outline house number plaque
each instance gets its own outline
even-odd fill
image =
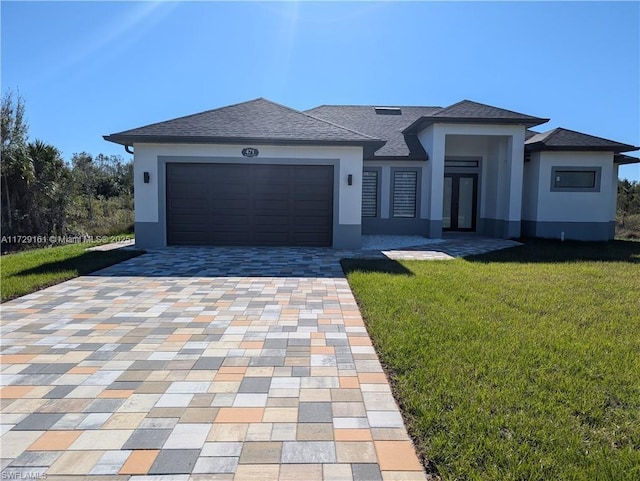
[[[257,157],[259,154],[259,152],[257,148],[243,148],[242,151],[242,155],[245,157]]]

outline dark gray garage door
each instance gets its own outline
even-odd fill
[[[169,245],[230,245],[253,246],[330,246],[332,242],[333,210],[333,166],[168,163],[167,168],[167,232]]]

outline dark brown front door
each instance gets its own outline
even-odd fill
[[[476,231],[478,174],[450,174],[446,173],[444,177],[443,200],[443,230],[448,231]]]
[[[169,245],[228,245],[251,246],[331,246],[333,221],[333,166],[175,163],[170,163],[166,165],[167,185],[166,195],[167,211],[167,240]]]

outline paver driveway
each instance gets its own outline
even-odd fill
[[[2,305],[2,478],[8,479],[46,474],[49,481],[73,475],[118,479],[323,480],[425,480],[424,470],[418,461],[334,250],[314,249],[202,249],[174,248],[155,251],[89,276],[78,278]]]

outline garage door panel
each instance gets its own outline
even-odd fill
[[[283,226],[288,228],[290,224],[290,219],[288,216],[276,215],[256,215],[254,218],[254,223],[256,231],[263,231],[267,228],[271,227],[275,230],[283,227]]]
[[[195,230],[207,231],[203,226],[209,221],[209,217],[206,213],[204,214],[199,214],[185,213],[178,215],[171,215],[171,222],[173,225],[182,226],[183,230],[190,227]]]
[[[230,198],[228,199],[211,199],[210,208],[214,212],[223,214],[228,213],[233,211],[237,211],[246,212],[250,208],[251,204],[250,200],[246,198]]]
[[[215,183],[213,189],[211,193],[212,198],[217,199],[225,199],[228,195],[247,196],[250,192],[250,185],[245,183],[245,184],[234,183],[224,184],[219,184]]]
[[[200,211],[206,212],[207,198],[205,197],[183,198],[175,197],[170,200],[169,205],[170,209],[173,211],[195,212]]]
[[[294,221],[298,227],[303,228],[306,226],[327,226],[327,221],[326,217],[322,216],[307,216],[303,217],[294,217]]]
[[[290,200],[268,199],[261,199],[253,202],[253,208],[257,214],[258,213],[268,211],[285,211],[289,208]]]
[[[169,244],[198,245],[269,245],[331,246],[332,242],[333,214],[333,166],[222,164],[177,164],[167,164],[167,238]]]
[[[250,220],[249,216],[245,215],[231,215],[227,214],[223,215],[215,214],[210,217],[210,221],[214,224],[218,225],[222,228],[225,226],[230,226],[237,225],[246,226],[249,224]]]
[[[331,202],[326,200],[300,200],[294,202],[294,210],[303,212],[313,210],[325,212],[331,208]]]

